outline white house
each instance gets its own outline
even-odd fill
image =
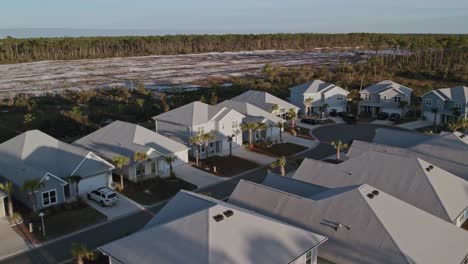
[[[99,250],[110,259],[112,264],[173,264],[186,263],[209,264],[235,263],[244,264],[276,263],[293,264],[317,264],[317,249],[327,238],[297,227],[283,223],[224,202],[209,197],[186,191],[180,191],[140,231],[100,247]]]
[[[276,140],[280,137],[280,129],[276,125],[279,123],[285,123],[285,120],[271,113],[257,107],[249,103],[229,100],[226,100],[221,103],[218,106],[227,108],[232,109],[244,115],[243,123],[255,122],[264,123],[267,127],[267,129],[262,131],[256,131],[255,136],[255,140],[263,140],[267,139]],[[247,136],[244,132],[244,138],[247,138]]]
[[[110,161],[117,156],[124,156],[129,158],[130,163],[123,170],[130,180],[135,182],[157,176],[166,177],[170,175],[169,166],[164,160],[165,157],[170,156],[177,158],[172,164],[173,168],[182,165],[188,162],[188,154],[189,148],[182,144],[148,129],[135,124],[121,121],[116,121],[74,142],[73,144],[97,153],[104,158]],[[149,157],[147,161],[138,162],[133,159],[137,152],[144,153]]]
[[[290,88],[290,99],[291,103],[300,108],[303,115],[308,115],[312,113],[320,113],[324,111],[328,112],[334,109],[338,112],[346,111],[347,99],[349,92],[342,88],[333,84],[324,82],[320,80],[314,80],[314,81],[306,83]],[[324,107],[325,104],[328,107]]]
[[[245,116],[235,110],[224,107],[210,105],[197,101],[172,110],[154,117],[156,132],[183,143],[189,145],[190,137],[194,136],[200,133],[210,133],[215,137],[208,145],[208,150],[210,155],[224,152],[229,150],[230,143],[228,137],[233,137],[232,142],[232,147],[235,148],[242,145],[242,134],[240,125]],[[205,146],[199,146],[200,158],[204,158],[206,153]]]
[[[404,115],[408,111],[411,101],[411,97],[412,89],[402,85],[388,80],[386,80],[379,83],[370,86],[359,92],[361,101],[359,103],[358,113],[367,113],[372,116],[376,115],[380,112],[385,112],[390,114],[394,113],[402,115],[404,111]],[[401,106],[402,101],[406,102],[407,106],[403,109]]]
[[[246,102],[256,106],[266,111],[274,114],[284,119],[288,118],[287,117],[287,112],[292,108],[297,115],[299,109],[298,107],[288,102],[266,92],[253,90],[249,90],[231,99],[233,101]]]

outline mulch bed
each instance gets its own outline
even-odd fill
[[[287,157],[303,151],[308,149],[307,148],[307,147],[295,144],[288,142],[284,142],[286,143],[281,143],[275,144],[270,147],[268,147],[260,145],[254,145],[254,148],[250,150],[274,157],[279,157],[283,156]]]
[[[255,168],[259,166],[258,164],[248,160],[235,156],[213,156],[208,158],[208,160],[200,160],[198,168],[194,163],[192,166],[218,176],[225,177],[231,177],[238,174]],[[216,167],[216,172],[214,171],[214,167]]]

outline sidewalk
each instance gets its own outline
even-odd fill
[[[269,165],[277,160],[271,156],[267,156],[262,154],[247,150],[243,147],[238,147],[240,148],[233,149],[232,154],[235,156],[254,162],[261,165]],[[285,135],[284,133],[283,136]]]
[[[424,127],[431,126],[432,124],[432,122],[420,120],[416,121],[401,124],[396,126],[397,127],[403,128],[411,130],[413,130]]]

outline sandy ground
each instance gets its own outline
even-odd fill
[[[352,52],[327,52],[319,50],[309,51],[271,51],[233,52],[159,56],[154,56],[102,59],[96,59],[65,61],[46,61],[29,63],[0,65],[0,96],[6,96],[22,92],[39,95],[48,92],[55,92],[65,89],[94,89],[111,86],[128,85],[133,82],[141,82],[149,87],[168,86],[205,85],[209,79],[226,79],[232,76],[240,76],[258,73],[267,62],[276,65],[292,66],[309,65],[329,65],[345,60],[357,60],[357,55]]]

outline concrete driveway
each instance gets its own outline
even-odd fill
[[[318,141],[307,139],[291,135],[287,133],[284,133],[283,136],[283,141],[295,144],[304,146],[308,148],[312,148],[316,147],[319,143]]]
[[[183,164],[185,165],[178,166],[174,168],[174,172],[176,177],[193,184],[200,188],[214,184],[224,181],[225,180],[221,177],[216,176],[196,168],[195,168],[188,164]]]
[[[15,254],[22,251],[29,249],[28,243],[21,238],[10,226],[9,222],[4,219],[0,219],[0,259],[2,259]]]
[[[261,165],[268,165],[276,161],[276,159],[272,157],[251,151],[248,150],[243,147],[239,147],[235,149],[233,149],[232,154],[235,156],[254,162]],[[285,135],[284,133],[283,136]]]
[[[424,127],[431,126],[433,123],[429,121],[417,120],[419,121],[416,121],[405,123],[398,125],[397,125],[398,127],[408,129],[413,130]]]
[[[88,204],[96,210],[103,214],[107,216],[108,220],[127,215],[137,211],[145,208],[134,201],[119,193],[117,193],[119,200],[117,204],[110,206],[103,207],[93,200],[89,200],[85,197],[84,199]]]

